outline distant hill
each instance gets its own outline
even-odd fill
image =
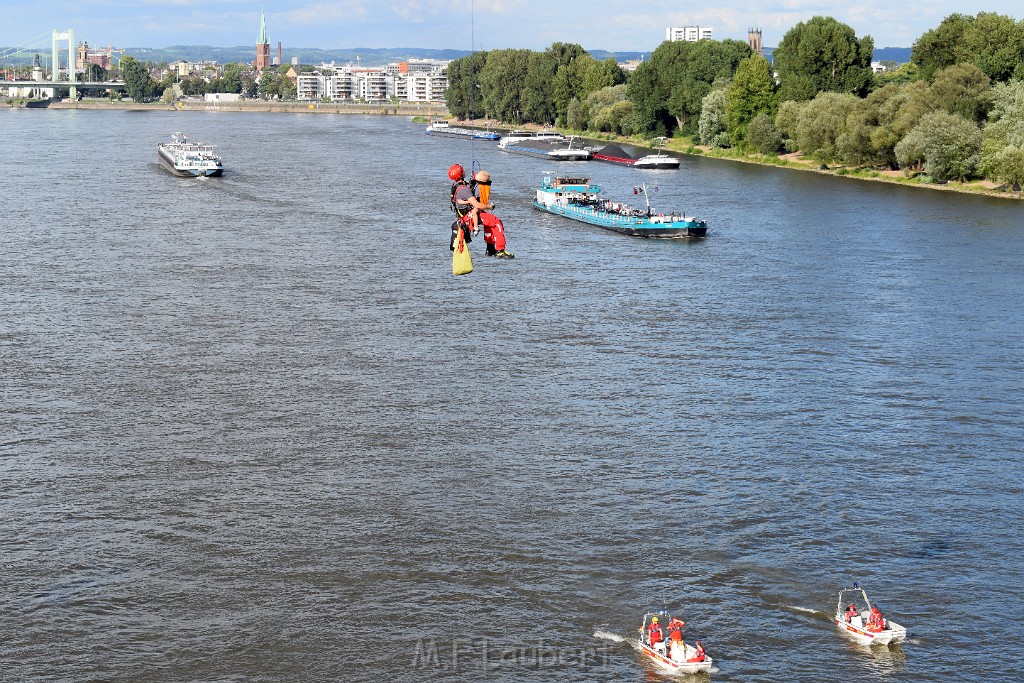
[[[912,48],[888,47],[883,48],[876,48],[874,51],[874,61],[893,61],[899,64],[909,63],[911,59]]]
[[[357,63],[363,66],[381,66],[410,59],[426,59],[453,60],[472,54],[466,50],[413,48],[400,47],[396,48],[351,48],[330,50],[318,48],[282,48],[283,63],[290,63],[293,56],[298,58],[299,64],[314,65],[333,62],[338,64]],[[196,45],[179,45],[162,48],[126,48],[125,53],[141,61],[172,62],[183,60],[190,62],[215,61],[222,64],[231,62],[250,63],[255,60],[255,46],[220,47]],[[611,57],[619,62],[635,59],[650,53],[636,52],[613,52],[601,50],[591,50],[591,56],[602,61]],[[271,56],[276,58],[276,45],[271,44]]]
[[[893,61],[899,64],[910,63],[912,48],[888,47],[883,48],[876,48],[873,53],[873,61]],[[764,48],[766,58],[771,60],[774,48],[768,47]]]

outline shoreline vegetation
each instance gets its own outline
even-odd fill
[[[907,187],[972,194],[1012,200],[1024,200],[1024,192],[1020,189],[986,180],[972,180],[965,182],[951,180],[943,183],[929,182],[921,171],[908,177],[902,170],[882,170],[865,167],[853,167],[836,164],[825,164],[803,155],[799,152],[779,155],[767,155],[695,144],[689,137],[667,138],[663,150],[679,155],[699,156],[765,166],[770,166],[839,177],[887,183]],[[592,141],[629,145],[654,152],[659,150],[655,141],[648,136],[638,135],[627,136],[609,133],[596,133],[592,131],[560,131],[567,135],[572,135]],[[453,125],[483,129],[507,128],[507,124],[485,119],[466,120],[450,119]],[[534,124],[524,124],[515,128],[523,130],[541,130],[545,127]]]
[[[508,125],[492,119],[478,119],[466,120],[450,117],[445,105],[436,103],[347,103],[247,100],[232,102],[180,101],[171,104],[161,102],[139,103],[98,98],[75,101],[40,101],[8,100],[0,101],[0,106],[27,108],[156,111],[276,112],[282,113],[390,115],[408,117],[413,121],[426,123],[433,119],[446,119],[454,124],[481,129],[508,129]],[[797,153],[770,155],[697,145],[689,137],[674,137],[666,141],[663,150],[682,155],[699,156],[855,179],[887,183],[901,186],[972,194],[1012,200],[1024,200],[1024,192],[1007,185],[984,180],[929,182],[920,173],[908,176],[902,171],[883,170],[822,163]],[[589,131],[563,131],[592,141],[631,145],[639,148],[655,150],[654,141],[643,135],[622,135]],[[526,123],[515,128],[526,130],[542,130],[542,126]]]

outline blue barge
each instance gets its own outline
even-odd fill
[[[704,238],[707,232],[706,221],[680,213],[658,214],[650,206],[646,185],[635,187],[634,192],[645,195],[646,209],[637,208],[601,197],[601,187],[591,183],[589,178],[555,177],[547,174],[537,191],[533,204],[537,209],[594,225],[627,235],[648,238]]]

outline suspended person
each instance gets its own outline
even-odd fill
[[[481,169],[472,181],[466,181],[464,168],[456,163],[449,168],[448,174],[453,183],[451,190],[452,209],[459,219],[452,226],[452,238],[450,246],[453,250],[459,226],[468,227],[474,235],[478,233],[480,222],[484,227],[484,238],[487,245],[486,253],[498,258],[511,259],[515,255],[505,250],[506,244],[503,223],[495,216],[485,210],[495,208],[489,201],[490,175]],[[484,198],[478,197],[477,192],[479,187],[483,188]],[[467,242],[471,239],[466,235]]]
[[[497,217],[490,213],[482,211],[478,214],[479,222],[483,224],[486,249],[486,255],[509,259],[514,258],[514,254],[506,250],[506,241],[503,224]],[[474,183],[478,199],[484,204],[490,203],[491,209],[495,208],[489,199],[491,180],[489,173],[484,170],[479,170],[474,177]]]

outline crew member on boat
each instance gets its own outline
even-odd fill
[[[653,616],[649,628],[649,642],[651,647],[655,649],[664,649],[664,645],[662,648],[657,648],[658,644],[663,642],[664,638],[663,631],[657,616]]]
[[[695,656],[687,660],[688,663],[695,663],[704,662],[706,658],[705,650],[702,645],[700,640],[695,641]]]
[[[685,625],[685,622],[675,617],[672,617],[669,622],[667,627],[669,634],[669,640],[673,642],[681,642],[683,639],[682,634],[682,630]]]
[[[845,619],[847,623],[851,623],[853,618],[859,615],[859,612],[856,607],[852,602],[848,607],[845,614]]]
[[[869,631],[876,632],[884,630],[885,626],[885,621],[883,615],[877,607],[872,607],[868,618],[867,627]]]

